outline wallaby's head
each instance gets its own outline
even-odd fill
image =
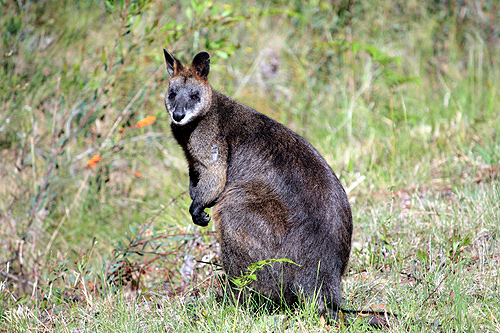
[[[168,90],[165,97],[165,104],[168,111],[174,124],[182,126],[198,118],[202,117],[209,111],[211,102],[212,91],[207,78],[210,68],[210,55],[206,52],[200,52],[194,58],[190,67],[186,66],[177,59],[164,48],[164,53],[168,72],[171,77]]]

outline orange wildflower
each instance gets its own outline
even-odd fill
[[[147,116],[147,117],[143,119],[138,121],[137,124],[138,128],[141,128],[145,126],[153,124],[155,122],[156,118],[155,116]]]
[[[100,162],[102,159],[100,155],[94,155],[88,162],[87,160],[88,167],[94,168],[93,167],[98,163],[96,162]]]
[[[138,179],[139,178],[142,176],[140,172],[136,172],[135,175]]]

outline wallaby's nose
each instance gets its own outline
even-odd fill
[[[174,112],[173,114],[173,118],[176,122],[180,122],[185,116],[185,113],[181,112]]]

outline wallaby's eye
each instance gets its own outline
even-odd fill
[[[176,93],[172,91],[168,94],[168,98],[170,99],[174,99],[176,97]]]
[[[200,99],[199,93],[194,93],[191,95],[191,99],[196,102],[198,102]]]

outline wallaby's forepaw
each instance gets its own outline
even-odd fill
[[[210,220],[210,216],[206,213],[203,211],[201,211],[201,213],[195,216],[196,215],[192,215],[193,220],[194,224],[205,227],[206,226],[209,224]]]
[[[194,224],[205,227],[206,226],[208,225],[210,221],[210,217],[209,216],[205,211],[201,209],[202,210],[192,209],[191,207],[190,211]]]

